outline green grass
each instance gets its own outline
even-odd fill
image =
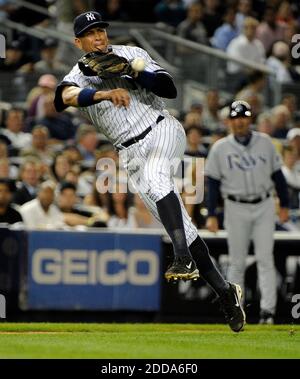
[[[155,358],[292,358],[300,358],[300,325],[294,326],[283,325],[267,326],[247,325],[244,332],[237,334],[230,331],[226,325],[178,324],[95,324],[13,323],[0,323],[0,358]]]

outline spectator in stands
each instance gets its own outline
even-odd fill
[[[300,206],[300,162],[297,163],[297,156],[295,152],[291,146],[285,146],[283,150],[283,164],[282,171],[284,175],[288,185],[290,204],[290,209],[295,209],[299,210]],[[299,134],[296,138],[300,138],[300,128],[299,130]]]
[[[13,205],[11,205],[12,198],[12,194],[14,190],[14,186],[13,182],[8,179],[0,178],[0,224],[3,223],[14,224],[18,222],[22,222],[23,221],[22,217],[19,212],[15,209]]]
[[[65,74],[69,69],[69,67],[63,63],[59,61],[56,57],[58,45],[58,41],[50,37],[44,40],[41,50],[41,60],[37,62],[33,65],[33,71],[37,73],[45,74],[54,73],[59,76]]]
[[[0,159],[7,158],[8,156],[8,151],[7,144],[5,142],[0,140]]]
[[[203,23],[207,32],[207,37],[210,38],[212,37],[216,29],[221,25],[222,21],[221,13],[219,9],[220,4],[220,0],[204,0],[204,10]]]
[[[1,134],[7,137],[11,143],[10,148],[11,150],[15,149],[15,151],[11,151],[11,155],[17,155],[17,152],[21,149],[29,147],[31,144],[32,138],[30,133],[23,133],[24,123],[24,111],[19,108],[13,107],[8,111],[5,122],[5,129],[1,130]]]
[[[37,188],[39,184],[39,169],[37,160],[28,159],[21,165],[20,170],[20,177],[21,181],[20,185],[16,191],[14,195],[13,202],[19,205],[21,205],[35,198],[37,193]]]
[[[185,129],[186,129],[191,126],[198,126],[200,129],[202,125],[202,120],[203,106],[201,103],[197,102],[198,103],[194,102],[191,106],[189,110],[183,115],[183,124]]]
[[[282,155],[283,146],[279,139],[273,137],[273,134],[275,129],[273,123],[273,118],[271,113],[267,112],[263,112],[258,116],[256,126],[256,130],[259,132],[265,133],[271,137],[273,145],[275,146],[276,150],[279,155]]]
[[[19,40],[15,40],[6,46],[6,58],[4,59],[0,59],[0,72],[3,71],[9,71],[13,72],[16,71],[27,62],[28,62],[28,58],[26,57],[24,52],[23,49],[22,42],[18,41]]]
[[[254,17],[254,15],[252,9],[252,0],[239,0],[238,4],[238,8],[237,13],[235,19],[235,24],[237,28],[239,34],[241,33],[244,27],[244,23],[246,18],[249,17]]]
[[[235,8],[231,7],[229,7],[225,12],[223,20],[223,24],[215,30],[213,37],[211,39],[211,43],[213,47],[226,51],[227,48],[229,44],[232,40],[238,36],[238,31],[235,24],[235,19],[236,13]]]
[[[245,86],[236,94],[235,99],[238,100],[243,100],[250,95],[255,94],[260,94],[264,91],[266,84],[266,76],[263,72],[254,70],[247,75],[246,82]]]
[[[57,201],[58,206],[63,215],[65,223],[70,226],[77,226],[79,225],[95,227],[105,227],[108,217],[106,213],[102,212],[102,214],[95,214],[79,206],[77,197],[76,192],[76,187],[73,183],[67,182],[63,182],[59,188],[59,193]],[[106,218],[102,217],[105,216]]]
[[[20,155],[24,157],[27,156],[31,156],[36,158],[50,165],[52,161],[53,152],[49,145],[49,133],[47,127],[40,125],[36,125],[32,131],[32,144],[31,148],[25,149],[21,151]]]
[[[186,148],[185,155],[197,157],[206,157],[207,155],[207,150],[202,141],[202,134],[201,129],[195,126],[192,126],[185,130],[187,131],[186,132],[187,144]]]
[[[211,132],[212,131],[219,128],[220,126],[220,119],[219,115],[220,105],[220,101],[219,94],[218,90],[214,89],[209,89],[211,90],[207,91],[206,98],[205,106],[203,107],[202,120],[203,126]]]
[[[202,44],[207,44],[207,35],[206,31],[202,22],[203,14],[203,7],[201,3],[192,3],[187,10],[187,17],[178,25],[177,30],[177,34],[181,37]]]
[[[8,159],[6,158],[1,158],[0,161],[0,178],[9,178],[10,164]]]
[[[280,3],[276,16],[276,20],[279,24],[283,25],[287,25],[294,22],[295,20],[295,18],[293,14],[293,10],[291,5],[290,2],[285,0],[285,1],[280,2]]]
[[[272,70],[275,75],[277,81],[284,84],[288,83],[292,83],[293,81],[292,75],[290,69],[291,68],[290,61],[290,52],[289,45],[282,41],[278,41],[274,43],[272,48],[272,52],[271,56],[267,59],[266,63],[271,70]]]
[[[290,111],[292,123],[295,123],[298,118],[299,120],[299,112],[297,108],[297,96],[291,93],[287,93],[283,95],[281,102],[281,104],[285,105],[288,109]]]
[[[92,191],[85,196],[83,202],[86,206],[95,207],[100,209],[108,214],[109,211],[112,206],[111,204],[112,202],[112,198],[110,193],[106,192],[103,193],[99,191],[98,192],[97,181],[96,179],[93,184],[93,186]]]
[[[67,157],[62,153],[58,153],[54,158],[51,168],[51,172],[52,180],[58,183],[63,182],[65,179],[66,174],[68,173],[71,168],[70,162],[69,161]]]
[[[61,113],[56,112],[53,101],[54,99],[54,93],[50,93],[43,96],[43,112],[44,116],[35,120],[33,120],[29,123],[28,127],[29,131],[34,125],[38,124],[42,124],[48,128],[50,138],[56,139],[60,141],[65,141],[71,139],[75,137],[77,127],[73,123],[67,112]]]
[[[26,100],[28,112],[28,117],[35,117],[38,119],[44,116],[44,107],[43,105],[45,97],[49,94],[52,94],[55,89],[57,85],[57,80],[55,76],[51,74],[45,74],[41,75],[38,81],[37,86],[32,89],[29,93]]]
[[[276,12],[274,8],[269,5],[265,10],[263,20],[257,28],[256,33],[256,37],[261,41],[264,46],[266,52],[269,53],[272,46],[276,41],[283,39],[284,35],[284,31],[285,27],[277,22],[276,21]]]
[[[88,161],[94,162],[95,160],[95,151],[98,144],[98,138],[97,133],[92,125],[84,124],[83,124],[78,128],[76,136],[78,150],[79,150],[83,160]]]
[[[72,166],[72,167],[68,172],[66,175],[65,180],[67,182],[73,183],[76,187],[77,188],[79,177],[80,172],[80,168],[77,166]],[[77,193],[78,195],[78,192]]]
[[[68,145],[63,148],[63,153],[68,159],[71,165],[72,166],[78,164],[79,164],[82,159],[81,153],[80,152],[76,145]]]
[[[259,40],[255,38],[256,34],[256,30],[259,23],[257,20],[251,17],[247,17],[244,22],[243,33],[237,37],[232,40],[228,46],[227,51],[230,56],[237,58],[246,60],[253,63],[265,63],[265,50],[262,44]],[[236,74],[242,72],[242,66],[236,63],[228,62],[227,69],[230,74]]]
[[[287,107],[283,105],[276,105],[272,110],[273,122],[274,128],[273,137],[281,139],[285,139],[289,130],[289,123],[291,118],[290,113]]]
[[[266,77],[264,73],[259,71],[251,71],[246,78],[246,85],[235,95],[235,100],[242,100],[247,102],[251,105],[253,116],[257,117],[263,109],[265,104],[264,91],[267,82]]]
[[[5,158],[0,158],[0,178],[3,178],[16,179],[18,175],[18,170],[16,166],[12,165],[10,165],[10,163],[9,159]]]
[[[118,182],[114,187],[110,195],[112,199],[111,206],[109,210],[109,219],[107,223],[108,227],[126,228],[130,228],[134,227],[134,221],[131,214],[128,212],[130,204],[130,197],[127,185],[123,183]]]
[[[154,10],[156,15],[156,20],[159,22],[166,23],[164,24],[170,25],[176,28],[184,19],[186,15],[186,12],[184,8],[183,4],[181,0],[161,0],[156,6]]]
[[[133,206],[129,208],[129,218],[132,219],[134,228],[145,228],[149,229],[156,228],[162,228],[162,224],[157,220],[154,217],[149,211],[146,207],[144,203],[136,193],[134,196],[134,202]]]
[[[30,201],[24,204],[20,208],[20,212],[24,221],[24,223],[27,228],[38,229],[52,229],[59,228],[65,226],[62,212],[58,208],[54,203],[54,198],[55,190],[56,186],[54,182],[50,181],[45,181],[39,186],[38,191],[37,198]]]
[[[188,111],[184,117],[184,128],[187,129],[192,126],[195,126],[199,128],[202,128],[202,114],[200,114],[197,112],[192,111]]]
[[[300,169],[300,128],[298,127],[294,128],[293,128],[288,131],[287,138],[289,145],[292,149],[295,155],[296,159],[296,163],[299,167],[299,171]]]
[[[124,9],[124,2],[123,4],[121,0],[101,0],[95,2],[95,10],[101,14],[103,19],[107,21],[128,21],[129,17],[126,11],[126,9]]]

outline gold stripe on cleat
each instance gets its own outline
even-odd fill
[[[185,280],[183,281],[192,280],[197,280],[199,277],[199,273],[198,268],[191,273],[182,274],[178,273],[179,274],[173,273],[167,273],[166,272],[165,277],[168,281],[171,280],[175,281],[180,280]]]

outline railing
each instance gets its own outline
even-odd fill
[[[72,44],[73,44],[73,40],[74,36],[70,35],[63,34],[54,29],[50,28],[46,28],[37,26],[33,27],[29,27],[23,24],[18,23],[7,19],[3,20],[0,20],[0,26],[1,24],[9,29],[15,30],[29,35],[38,38],[43,39],[47,37],[52,37],[59,40],[59,41],[66,42]]]

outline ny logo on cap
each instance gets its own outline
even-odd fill
[[[86,17],[88,21],[96,20],[95,15],[93,13],[89,13],[85,15],[87,16]]]

